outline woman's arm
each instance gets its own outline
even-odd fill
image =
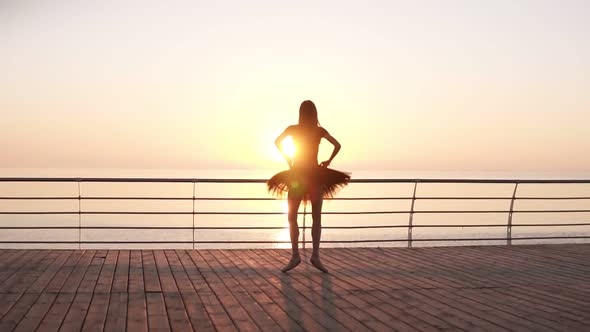
[[[324,138],[328,140],[334,147],[333,151],[329,159],[319,164],[323,167],[328,167],[332,161],[336,156],[340,150],[341,148],[341,144],[332,136],[326,131],[325,130],[323,137]]]
[[[282,142],[286,137],[291,135],[290,132],[290,128],[292,127],[288,127],[276,138],[275,143],[276,146],[281,153],[284,158],[287,162],[290,168],[291,168],[293,164],[293,160],[286,154],[282,148]]]

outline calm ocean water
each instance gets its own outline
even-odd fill
[[[191,230],[123,230],[87,229],[78,234],[78,229],[29,230],[3,229],[0,233],[0,241],[77,241],[79,236],[87,241],[191,241],[194,235],[195,241],[289,241],[286,215],[195,215],[165,215],[93,214],[83,215],[80,221],[78,214],[38,215],[0,214],[0,226],[56,226],[77,227],[80,222],[84,226],[110,226],[191,227],[194,221],[195,227],[285,227],[271,230],[223,230],[197,229],[193,234]],[[70,169],[0,169],[0,177],[155,177],[178,178],[251,178],[266,179],[279,170],[170,170]],[[590,213],[576,212],[572,213],[515,213],[513,219],[513,237],[590,236],[590,226],[530,227],[525,224],[590,223]],[[189,183],[81,183],[81,196],[152,197],[192,197],[193,185]],[[426,178],[589,179],[590,174],[405,172],[387,171],[353,171],[353,178]],[[192,200],[174,201],[170,200],[82,200],[81,211],[118,212],[145,211],[160,212],[167,211],[192,212]],[[514,184],[419,184],[417,191],[417,197],[447,196],[452,197],[511,197]],[[508,213],[479,214],[475,213],[416,213],[414,217],[414,225],[434,225],[463,224],[468,225],[507,224]],[[0,182],[0,197],[51,196],[78,196],[77,183],[28,183]],[[448,227],[442,228],[418,227],[413,230],[413,239],[497,238],[506,236],[506,227]],[[222,201],[208,200],[196,202],[195,210],[199,212],[286,212],[286,200],[258,201]],[[407,225],[410,216],[406,213],[388,214],[323,215],[323,227],[356,226]],[[407,239],[407,228],[375,228],[371,229],[323,229],[322,240],[331,241]],[[394,200],[325,201],[324,212],[405,211],[410,209],[411,199]],[[228,184],[198,183],[194,189],[197,197],[269,197],[264,184]],[[510,200],[421,200],[416,201],[415,210],[509,210]],[[338,197],[411,197],[413,188],[411,183],[394,184],[351,184],[339,193]],[[590,184],[520,184],[517,196],[528,197],[550,196],[554,197],[579,196],[590,197]],[[78,211],[78,200],[0,200],[0,211]],[[576,200],[517,200],[514,210],[590,210],[590,199]],[[137,244],[133,245],[111,244],[85,244],[84,248],[146,248],[150,247],[187,248],[192,244]],[[435,241],[415,242],[414,246],[493,244],[503,244],[507,241]],[[289,244],[201,244],[197,248],[289,247]],[[0,244],[3,248],[28,247],[74,248],[78,245],[62,244]],[[345,244],[325,243],[324,246],[407,246],[407,241],[395,242]],[[586,239],[556,240],[518,240],[514,244],[537,243],[590,242]],[[311,225],[311,215],[306,217],[306,227]],[[305,239],[311,240],[310,230],[306,230]],[[302,215],[298,224],[303,225]]]

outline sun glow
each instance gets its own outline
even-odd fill
[[[279,230],[275,233],[275,240],[281,242],[285,242],[290,241],[290,237],[289,224],[287,219],[286,217],[282,224],[284,228],[283,228]],[[281,205],[283,212],[284,210],[285,215],[285,217],[288,212],[288,204],[287,200],[283,200]],[[279,243],[275,245],[278,248],[289,248],[291,244],[287,243]]]
[[[295,156],[296,152],[296,146],[292,139],[292,137],[287,137],[282,141],[281,146],[283,151],[289,158],[293,158]]]

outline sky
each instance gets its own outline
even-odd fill
[[[590,1],[499,1],[293,1],[76,1],[1,0],[0,9],[0,168],[86,168],[231,169],[284,168],[273,142],[286,126],[297,122],[299,104],[308,98],[316,103],[321,124],[344,146],[332,166],[344,170],[471,171],[590,173],[589,135],[590,109]],[[330,145],[322,142],[320,161],[329,157]]]

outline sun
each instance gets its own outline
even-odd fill
[[[286,155],[290,158],[294,158],[294,157],[296,153],[296,146],[294,142],[293,141],[292,137],[287,137],[281,142],[282,149]]]

